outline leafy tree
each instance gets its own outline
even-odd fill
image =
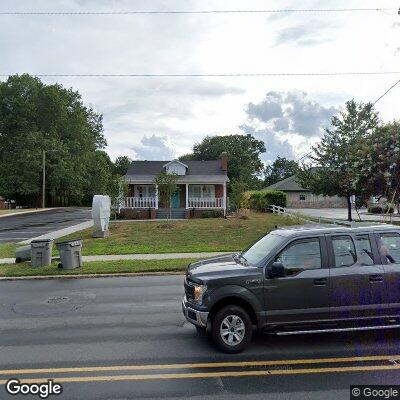
[[[288,160],[287,158],[278,156],[274,162],[271,165],[267,165],[264,170],[264,176],[265,174],[264,183],[265,186],[269,186],[273,184],[289,177],[298,173],[300,169],[299,164],[294,160]]]
[[[358,146],[357,157],[359,161],[355,166],[360,172],[359,174],[358,185],[361,189],[361,196],[364,201],[371,196],[381,197],[386,198],[388,202],[395,204],[399,204],[400,200],[400,123],[396,121],[382,125],[374,131],[370,137]]]
[[[313,164],[311,168],[306,168],[299,175],[300,182],[314,193],[326,195],[336,195],[346,197],[348,209],[348,220],[352,221],[351,196],[357,195],[360,190],[360,164],[364,161],[359,159],[359,148],[360,144],[370,139],[374,131],[378,128],[379,122],[378,114],[374,111],[372,103],[357,103],[352,99],[346,103],[346,107],[341,111],[339,116],[331,117],[331,127],[326,129],[322,139],[313,149]]]
[[[225,136],[208,136],[198,143],[194,145],[192,154],[181,157],[181,160],[214,160],[219,158],[222,152],[227,152],[228,156],[228,176],[232,182],[236,181],[240,181],[251,187],[258,184],[258,180],[257,175],[261,173],[263,168],[263,164],[260,158],[260,154],[266,151],[264,142],[256,139],[250,135],[227,135]]]
[[[57,205],[80,204],[87,199],[89,182],[93,188],[94,180],[100,179],[92,164],[100,162],[96,151],[104,148],[106,143],[103,133],[102,116],[83,104],[80,94],[70,89],[66,89],[58,84],[46,85],[37,78],[26,74],[10,76],[5,82],[0,82],[0,171],[0,192],[3,196],[14,199],[25,204],[40,204],[42,184],[42,151],[46,150],[46,194],[49,204]],[[104,181],[105,177],[101,177],[100,182]]]
[[[132,162],[132,159],[127,156],[120,156],[118,157],[117,157],[114,163],[114,173],[120,176],[122,176],[126,174],[129,167]]]
[[[173,195],[178,192],[179,188],[177,184],[179,177],[176,173],[170,173],[162,172],[157,175],[154,180],[155,184],[158,185],[158,190],[159,198],[161,202],[164,206],[169,208],[169,219],[172,215],[172,207],[171,200]]]

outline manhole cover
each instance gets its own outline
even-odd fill
[[[66,313],[77,310],[94,301],[96,295],[91,292],[86,292],[75,291],[71,292],[64,292],[52,293],[52,296],[40,294],[34,299],[28,302],[18,303],[14,304],[12,308],[15,313],[20,314],[34,316],[56,315]]]

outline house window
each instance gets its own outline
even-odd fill
[[[136,190],[135,196],[140,198],[149,197],[155,197],[155,186],[149,185],[139,185],[141,186],[136,186],[135,190]]]
[[[215,196],[215,186],[213,185],[190,185],[189,188],[189,197],[192,198],[214,198]]]
[[[301,201],[305,201],[306,199],[306,195],[304,194],[300,194],[299,197],[300,202]]]

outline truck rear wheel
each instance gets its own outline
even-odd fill
[[[217,312],[212,321],[212,334],[213,340],[217,347],[224,352],[233,354],[234,353],[238,353],[244,350],[250,342],[252,337],[252,325],[251,320],[247,312],[242,308],[235,305],[226,306]]]

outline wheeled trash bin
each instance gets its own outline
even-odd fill
[[[80,267],[83,265],[81,252],[82,246],[82,240],[71,240],[69,241],[61,242],[56,244],[60,254],[60,263],[59,267],[66,269],[72,269]]]
[[[52,258],[52,254],[53,240],[51,239],[45,239],[41,240],[34,240],[30,243],[31,255],[31,267],[43,267],[51,265]]]

